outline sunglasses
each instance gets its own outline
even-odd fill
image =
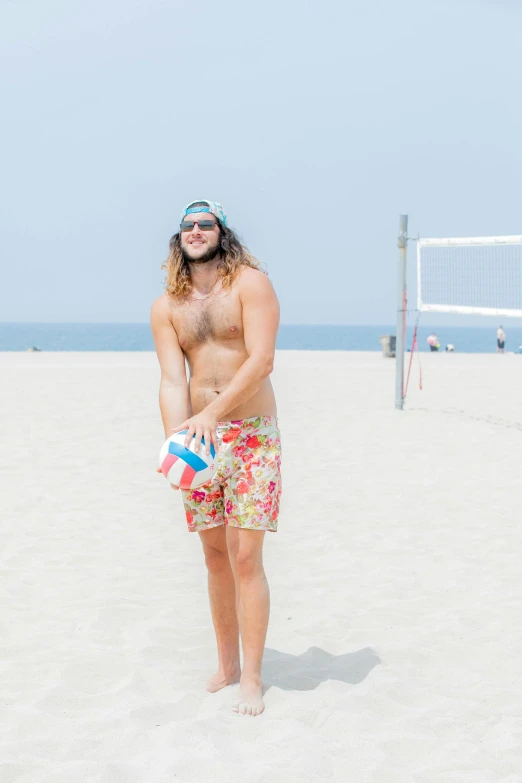
[[[210,231],[217,226],[216,222],[212,220],[203,220],[199,221],[182,221],[180,225],[180,232],[191,232],[194,228],[196,224],[201,231]]]

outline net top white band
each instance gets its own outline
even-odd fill
[[[522,235],[514,235],[510,236],[482,237],[435,238],[418,238],[418,246],[439,246],[443,247],[460,246],[473,246],[480,245],[485,246],[508,245],[513,245],[522,244]]]

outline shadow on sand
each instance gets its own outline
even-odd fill
[[[372,648],[364,648],[355,652],[335,656],[317,647],[311,647],[300,655],[292,655],[269,648],[265,649],[263,661],[262,674],[265,693],[270,687],[275,686],[284,690],[299,690],[304,691],[316,689],[319,684],[328,680],[337,680],[352,684],[357,684],[364,680],[375,666],[381,663],[381,660]]]

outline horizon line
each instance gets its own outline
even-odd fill
[[[98,325],[101,326],[125,326],[129,325],[149,326],[149,321],[0,321],[0,326],[20,326],[24,325],[33,326],[46,326],[50,325],[59,326],[77,325],[90,326]],[[281,323],[279,327],[332,327],[336,328],[343,327],[379,327],[396,330],[396,325],[391,323],[375,323]],[[486,324],[478,326],[447,324],[437,324],[427,322],[419,325],[424,326],[443,328],[465,328],[473,329],[482,328],[487,329],[494,328],[493,324]],[[409,329],[413,327],[413,324],[408,324]]]

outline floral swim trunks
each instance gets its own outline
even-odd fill
[[[217,471],[212,480],[198,489],[182,491],[189,532],[200,532],[222,525],[266,531],[277,531],[279,507],[282,486],[280,469],[281,461],[281,444],[277,418],[267,416],[227,422],[219,422],[217,427],[218,449]]]

